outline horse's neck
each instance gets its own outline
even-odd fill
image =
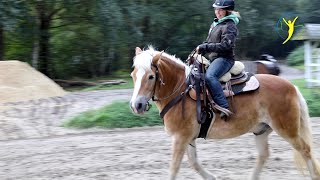
[[[160,110],[168,103],[174,98],[180,94],[181,92],[185,90],[185,86],[184,83],[186,78],[185,75],[185,70],[183,66],[169,59],[165,59],[163,60],[162,60],[159,66],[159,79],[156,86],[156,98],[160,99],[160,101],[156,103],[158,107]]]

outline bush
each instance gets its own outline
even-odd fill
[[[304,46],[301,46],[299,47],[294,50],[288,55],[287,60],[289,66],[299,66],[304,64]]]
[[[304,97],[307,103],[309,109],[309,113],[311,117],[319,117],[320,115],[320,89],[318,88],[306,88],[305,85],[305,80],[303,79],[296,79],[298,80],[294,80],[290,81],[295,85],[298,86],[300,91]]]
[[[320,94],[318,90],[318,92],[314,90],[315,91],[312,91],[311,95],[306,100],[308,105],[309,111],[310,116],[313,117],[320,117],[320,103],[319,98],[320,100]]]

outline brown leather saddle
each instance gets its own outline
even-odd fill
[[[204,75],[206,71],[206,67],[211,63],[203,57],[198,56],[189,58],[189,64],[191,68],[191,72],[188,78],[189,84],[191,84],[193,88],[189,92],[189,96],[197,102],[197,119],[199,124],[203,124],[208,118],[212,118],[214,111],[217,111],[213,104],[215,104],[212,99],[205,82]],[[223,88],[226,97],[228,97],[247,92],[255,90],[259,88],[259,82],[254,75],[254,74],[244,71],[244,66],[242,62],[236,61],[235,65],[231,68],[229,72],[220,79],[221,85]]]
[[[253,74],[249,72],[242,72],[241,74],[232,76],[229,82],[221,82],[221,85],[223,88],[225,96],[228,97],[236,95],[242,93],[255,90],[259,88],[259,82]],[[190,97],[194,100],[197,100],[196,95],[196,89],[194,88],[189,91],[189,93]],[[203,100],[203,92],[201,92],[201,100]],[[231,84],[231,88],[230,90],[230,86]]]

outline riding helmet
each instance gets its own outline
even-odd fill
[[[235,5],[234,0],[217,0],[213,3],[212,7],[221,9],[230,10],[234,10]]]

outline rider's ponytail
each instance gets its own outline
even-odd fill
[[[240,20],[241,18],[240,13],[236,11],[227,11],[228,14],[227,15],[233,14],[236,15]]]

